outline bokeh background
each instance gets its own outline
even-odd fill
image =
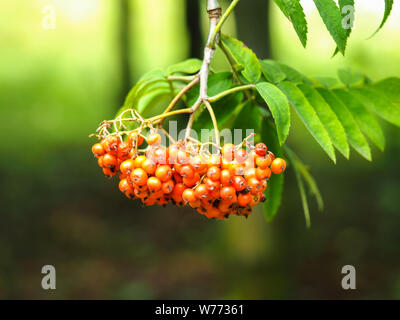
[[[383,154],[374,147],[372,164],[352,152],[350,162],[341,157],[334,166],[295,117],[289,143],[312,169],[325,200],[325,210],[320,214],[312,200],[312,229],[306,229],[293,172],[288,169],[282,207],[275,220],[267,225],[260,209],[247,219],[235,218],[225,222],[209,221],[190,210],[171,208],[143,208],[117,191],[116,180],[105,180],[90,152],[91,141],[88,136],[102,120],[111,118],[122,102],[124,96],[141,74],[155,67],[163,67],[191,56],[200,57],[208,26],[203,0],[0,0],[0,268],[0,298],[38,299],[154,299],[224,298],[249,299],[369,299],[400,298],[400,129],[382,122],[387,138],[387,148]],[[337,67],[348,66],[364,71],[373,79],[400,75],[400,2],[395,2],[393,13],[383,30],[370,40],[366,40],[378,26],[383,13],[384,1],[368,0],[357,1],[356,27],[350,39],[346,57],[331,57],[335,47],[310,0],[303,1],[310,24],[309,44],[306,50],[302,48],[290,24],[270,0],[248,0],[239,2],[235,15],[227,23],[224,31],[238,36],[261,57],[278,59],[310,75],[335,75]],[[55,265],[57,272],[57,290],[44,291],[41,287],[41,267],[46,264]],[[341,288],[341,267],[346,264],[355,265],[357,272],[357,289],[346,291]],[[51,9],[56,15],[55,29],[42,28]],[[213,65],[217,70],[227,68],[222,57],[218,54]]]

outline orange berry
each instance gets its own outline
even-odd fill
[[[161,146],[159,147],[157,147],[152,153],[153,160],[157,163],[162,164],[166,164],[167,162],[167,150],[165,147]]]
[[[223,187],[220,191],[220,195],[221,199],[226,200],[231,200],[236,196],[235,189],[231,186],[225,186],[227,187]]]
[[[247,170],[244,175],[246,180],[248,180],[253,177],[255,177],[256,173],[256,169],[255,168],[251,168]]]
[[[155,172],[155,174],[158,179],[160,179],[160,181],[165,182],[171,179],[173,172],[170,166],[168,165],[162,165],[158,166]]]
[[[255,149],[254,149],[257,155],[262,156],[264,156],[267,152],[267,146],[263,143],[258,143],[255,145]]]
[[[225,160],[226,159],[228,161],[232,161],[234,158],[235,150],[235,146],[232,144],[225,144],[222,149],[222,154]]]
[[[207,177],[212,180],[217,181],[219,181],[221,176],[221,170],[217,167],[215,166],[213,166],[209,168],[207,172]]]
[[[193,177],[194,178],[188,179],[190,178],[184,178],[182,179],[184,184],[188,187],[191,187],[195,185],[200,179],[200,177],[198,173],[196,172]]]
[[[118,145],[118,149],[117,154],[118,158],[123,160],[128,159],[130,151],[131,151],[132,145],[128,142],[122,142]]]
[[[183,178],[192,179],[194,176],[195,172],[194,168],[190,165],[183,165],[179,173]]]
[[[103,160],[103,156],[100,156],[98,159],[98,164],[102,169],[104,167]]]
[[[207,198],[208,194],[209,193],[206,185],[204,184],[199,184],[195,189],[195,195],[197,199],[203,199]]]
[[[268,151],[268,154],[271,159],[272,162],[275,158],[275,155],[270,151]]]
[[[208,160],[208,167],[216,166],[219,167],[221,166],[221,162],[222,160],[220,155],[211,155]]]
[[[120,168],[121,173],[124,174],[130,174],[135,168],[135,161],[131,159],[128,159],[121,163]]]
[[[148,177],[146,172],[141,168],[137,168],[131,172],[131,178],[132,182],[133,182],[139,186],[143,186],[147,184]]]
[[[180,164],[188,164],[190,159],[188,154],[187,152],[182,150],[178,150],[177,155],[177,162]]]
[[[111,153],[111,154],[115,155],[117,154],[118,146],[119,145],[121,141],[120,140],[117,136],[109,136],[104,140],[103,141],[103,147],[107,153]]]
[[[180,196],[182,196],[183,191],[186,189],[185,185],[182,183],[179,183],[175,184],[173,191],[173,195]]]
[[[136,169],[137,168],[141,168],[142,167],[142,163],[146,160],[146,157],[142,155],[140,156],[139,156],[134,160],[135,164]]]
[[[239,163],[243,163],[248,157],[247,151],[244,149],[239,149],[239,150],[235,152],[235,160]]]
[[[207,166],[206,158],[205,160],[201,155],[197,155],[192,158],[191,158],[189,162],[196,171],[203,171]]]
[[[157,133],[152,133],[148,135],[147,139],[147,143],[150,145],[160,145],[161,143],[161,135]]]
[[[104,149],[102,144],[101,143],[97,143],[92,146],[92,153],[97,157],[103,156],[105,153],[105,149]]]
[[[155,172],[157,168],[157,167],[154,161],[147,158],[142,164],[142,169],[149,175],[153,175]]]
[[[143,142],[143,137],[136,132],[135,131],[131,133],[128,139],[131,142],[132,146],[136,146],[136,142],[137,140],[137,145],[140,146]]]
[[[271,176],[271,170],[268,168],[264,169],[258,168],[256,168],[256,173],[255,177],[260,181],[268,178]]]
[[[247,182],[250,189],[250,192],[253,194],[255,194],[261,191],[262,187],[262,186],[259,180],[255,177],[251,177]]]
[[[128,182],[127,179],[124,179],[120,180],[119,184],[119,188],[122,193],[124,193],[128,190],[132,188]]]
[[[195,209],[199,208],[201,205],[201,201],[199,200],[197,200],[193,202],[189,202],[190,207],[194,208]]]
[[[222,170],[220,176],[220,181],[223,186],[228,186],[232,184],[232,177],[230,171],[225,169],[226,170]]]
[[[164,194],[169,194],[173,192],[174,188],[174,182],[172,180],[168,180],[168,181],[162,183],[162,185],[161,189]]]
[[[234,187],[236,191],[241,191],[245,189],[247,187],[247,183],[245,179],[241,176],[235,176],[233,179],[233,187]]]
[[[109,153],[108,153],[104,155],[102,161],[103,166],[107,168],[113,169],[118,165],[118,161],[116,157],[113,155]]]
[[[182,194],[182,199],[187,202],[195,202],[196,200],[195,192],[191,189],[187,188],[189,189],[185,189]]]
[[[115,174],[116,176],[116,171],[113,170],[109,168],[105,167],[103,169],[103,173],[108,177],[110,178],[114,176]]]
[[[277,158],[273,160],[271,166],[271,171],[275,174],[279,174],[285,171],[286,167],[286,163],[284,159],[280,158]]]
[[[218,190],[220,187],[220,181],[216,181],[206,178],[202,181],[205,183],[205,184],[208,190],[211,191]]]
[[[252,200],[252,198],[253,198],[251,194],[239,194],[238,199],[238,204],[243,207],[247,206]]]
[[[270,166],[272,161],[269,155],[264,156],[266,157],[257,157],[256,161],[255,162],[258,168],[265,169]]]
[[[265,180],[263,180],[259,183],[261,183],[261,189],[259,190],[261,193],[265,191],[267,188],[267,181]]]
[[[149,177],[147,181],[147,186],[149,190],[149,191],[154,192],[159,191],[161,188],[162,184],[160,180],[158,178],[154,177]]]

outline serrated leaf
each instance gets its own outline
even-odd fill
[[[333,91],[336,96],[345,104],[350,111],[354,117],[362,132],[364,132],[367,137],[382,151],[384,150],[385,146],[385,138],[381,127],[374,117],[372,115],[364,106],[361,102],[347,91],[337,89]]]
[[[277,84],[278,83],[286,79],[286,75],[279,67],[276,63],[270,60],[260,60],[260,62],[261,70],[264,76],[269,82]]]
[[[331,108],[326,102],[323,97],[319,94],[317,90],[307,85],[303,84],[298,86],[304,95],[316,112],[322,123],[326,129],[331,139],[334,146],[342,153],[345,158],[349,159],[350,150],[345,131],[341,123]]]
[[[265,192],[266,200],[264,204],[264,209],[265,217],[268,222],[272,221],[276,214],[281,204],[283,188],[284,178],[283,173],[278,175],[272,175],[268,181],[268,186]],[[274,124],[269,120],[264,120],[262,124],[261,134],[262,140],[267,146],[269,150],[273,152],[277,156],[282,156],[282,150],[278,138],[277,134],[277,130]]]
[[[307,23],[303,8],[302,7],[299,0],[274,0],[284,14],[291,22],[303,46],[306,47],[307,41],[307,34],[308,30],[307,27]]]
[[[357,123],[352,114],[348,109],[335,95],[332,91],[318,87],[318,91],[336,114],[338,118],[341,122],[344,128],[349,142],[352,147],[361,155],[367,160],[371,161],[371,151],[367,141],[361,131]]]
[[[208,96],[213,96],[218,94],[231,88],[233,83],[232,78],[232,72],[219,72],[209,75],[208,82]],[[199,96],[200,88],[200,84],[198,83],[186,94],[188,106],[192,106],[195,103]]]
[[[373,33],[371,37],[373,37],[385,24],[388,18],[389,17],[392,10],[394,1],[392,0],[385,0],[385,6],[384,15],[380,25],[377,30]]]
[[[387,96],[384,88],[380,89],[376,87],[367,87],[363,88],[354,88],[349,91],[356,96],[363,104],[365,106],[373,112],[385,120],[397,126],[400,126],[400,107],[392,102],[388,96]]]
[[[256,87],[261,96],[267,104],[270,110],[275,121],[276,126],[279,139],[281,145],[285,142],[290,130],[290,112],[289,103],[286,97],[279,88],[272,84],[267,82],[257,83]]]
[[[259,132],[260,127],[261,123],[261,117],[259,109],[257,105],[253,104],[253,102],[251,101],[247,101],[239,113],[235,120],[233,129],[239,129],[243,130],[244,136],[246,130],[254,130],[255,133]]]
[[[175,73],[180,73],[193,74],[197,72],[201,69],[202,64],[202,60],[201,60],[193,58],[192,59],[188,59],[179,63],[173,65],[168,67],[166,73],[168,75]]]
[[[261,68],[258,59],[253,51],[247,47],[244,43],[234,38],[224,34],[222,34],[221,37],[222,42],[229,51],[237,63],[243,66],[245,68],[242,72],[243,76],[251,83],[257,83],[261,75]]]
[[[321,122],[318,116],[308,101],[298,87],[296,87],[292,82],[284,81],[277,86],[283,91],[286,96],[298,114],[300,118],[308,130],[314,138],[328,155],[335,164],[336,162],[336,158],[332,142],[327,131]]]
[[[344,27],[344,23],[345,25],[347,19],[350,19],[350,27],[346,29],[347,38],[350,36],[352,29],[354,25],[354,20],[355,16],[354,11],[355,11],[354,0],[339,0],[338,2],[340,11],[342,15],[342,27]],[[339,53],[339,49],[340,48],[336,47],[333,57],[338,53]],[[348,10],[346,10],[350,7],[352,7],[352,9]],[[347,25],[346,23],[346,27],[348,27]]]
[[[340,52],[344,55],[347,41],[348,35],[346,31],[342,26],[342,15],[339,9],[334,0],[313,0],[326,27],[329,32],[336,43],[338,48]]]
[[[344,85],[349,86],[362,82],[364,78],[364,76],[362,73],[355,70],[351,68],[342,68],[338,69],[338,76],[341,81]]]

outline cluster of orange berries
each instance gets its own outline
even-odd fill
[[[147,152],[141,155],[135,150],[143,143],[143,137],[133,131],[126,141],[122,141],[117,135],[111,135],[93,145],[92,152],[98,159],[98,163],[106,176],[111,177],[119,173],[119,189],[130,199],[140,199],[146,205],[165,205],[170,202],[178,206],[188,205],[209,218],[226,219],[232,214],[247,216],[251,213],[251,208],[265,200],[264,192],[267,187],[267,181],[272,173],[279,174],[285,170],[286,162],[269,151],[264,143],[259,143],[248,152],[242,148],[237,148],[232,144],[225,144],[218,155],[205,156],[197,152],[189,151],[185,142],[179,141],[167,147],[161,146],[161,136],[157,133],[150,133],[146,139],[148,145]]]

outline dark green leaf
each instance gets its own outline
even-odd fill
[[[238,64],[244,66],[244,70],[242,72],[243,76],[251,83],[257,83],[261,75],[261,68],[258,59],[252,50],[248,48],[245,44],[238,40],[234,38],[224,34],[222,34],[221,37],[222,42],[229,51]]]
[[[268,186],[265,193],[266,199],[264,206],[265,217],[267,221],[272,221],[276,214],[278,210],[281,203],[282,197],[284,178],[283,173],[278,175],[272,175],[268,182]],[[282,156],[282,150],[278,138],[277,134],[277,130],[274,124],[269,120],[264,120],[262,124],[261,134],[262,136],[262,140],[268,147],[276,156]]]
[[[277,85],[283,92],[287,97],[289,101],[292,105],[300,117],[300,118],[308,130],[315,139],[332,160],[335,164],[336,158],[332,142],[327,131],[321,122],[318,116],[302,92],[292,82],[285,81]]]
[[[303,46],[306,47],[307,41],[307,23],[303,8],[302,7],[299,0],[274,0],[281,10],[285,15],[292,23],[295,30]]]
[[[389,17],[392,10],[394,1],[392,0],[385,0],[385,6],[384,15],[380,25],[378,28],[371,37],[373,37],[385,24],[388,18]]]
[[[279,88],[272,84],[267,82],[257,83],[256,87],[261,96],[267,104],[270,110],[275,121],[276,126],[279,139],[281,145],[285,142],[290,130],[290,112],[289,103],[286,97]]]
[[[349,158],[350,149],[348,143],[345,131],[342,125],[335,114],[318,91],[310,86],[304,84],[299,86],[299,88],[307,99],[316,112],[321,121],[325,127],[331,139],[334,146],[343,154],[345,158]]]
[[[243,130],[243,135],[247,135],[246,130],[254,130],[254,133],[260,132],[259,131],[261,123],[261,117],[259,109],[257,105],[253,104],[253,102],[252,101],[248,101],[243,107],[242,109],[236,118],[234,124],[234,129],[239,129]]]
[[[351,89],[350,92],[356,96],[366,107],[379,116],[389,122],[398,126],[400,126],[400,107],[392,102],[390,98],[386,95],[386,91],[383,87],[382,91],[379,87],[367,87],[363,88]]]
[[[334,0],[314,0],[314,2],[325,25],[326,25],[327,29],[336,43],[339,50],[344,55],[348,36],[347,30],[342,27],[342,15]]]
[[[373,143],[382,151],[384,150],[385,146],[385,138],[382,130],[380,125],[368,110],[364,106],[361,102],[347,91],[338,89],[333,91],[340,100],[345,104],[352,114],[360,128],[365,135],[370,138]]]
[[[345,27],[347,38],[350,36],[352,29],[354,25],[354,21],[355,17],[354,12],[355,11],[354,0],[339,0],[338,2],[340,11],[342,15],[342,26]],[[334,56],[339,52],[339,48],[337,46],[333,55]]]
[[[166,73],[169,75],[175,73],[180,73],[193,74],[199,71],[201,67],[202,63],[202,60],[192,58],[168,67]]]
[[[318,91],[336,114],[338,118],[341,122],[344,128],[349,142],[352,147],[367,160],[371,161],[371,151],[367,141],[361,132],[352,114],[342,102],[331,91],[321,88],[317,88]]]
[[[276,84],[286,79],[286,75],[279,67],[276,63],[270,60],[262,60],[261,62],[260,60],[261,69],[263,74],[268,81]]]
[[[234,94],[229,95],[216,102],[212,105],[218,124],[222,124],[229,119],[231,115],[235,112],[243,99],[243,92],[239,92]],[[213,126],[208,110],[204,108],[203,109],[200,114],[196,119],[193,125],[193,129],[199,132],[203,129],[212,129]]]

